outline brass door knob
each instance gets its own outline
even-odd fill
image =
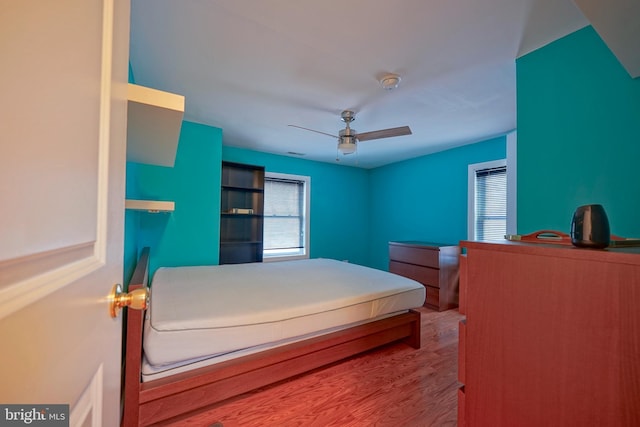
[[[146,309],[149,303],[149,295],[150,297],[149,289],[146,287],[139,288],[127,293],[124,293],[121,285],[116,283],[113,287],[109,296],[109,310],[111,318],[116,318],[123,307],[129,307],[138,310],[142,310]]]

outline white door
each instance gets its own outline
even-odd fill
[[[122,280],[125,154],[126,150],[126,84],[128,72],[129,0],[1,0],[0,5],[0,404],[70,404],[72,425],[119,425],[120,406],[121,319],[109,318],[107,298],[111,285]],[[0,425],[7,415],[1,411]]]

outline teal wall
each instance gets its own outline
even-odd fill
[[[222,129],[185,121],[182,125],[175,166],[171,168],[134,163],[127,163],[127,199],[173,200],[176,205],[175,212],[155,214],[128,210],[125,215],[125,261],[124,282],[128,283],[140,250],[147,245],[152,248],[150,263],[151,275],[160,266],[219,264],[219,223],[221,160],[264,166],[267,172],[311,176],[310,215],[310,257],[339,259],[384,270],[388,270],[388,242],[392,240],[422,240],[455,244],[467,237],[467,182],[468,164],[506,158],[506,138],[502,137],[370,170],[276,155],[222,145]]]
[[[264,153],[250,150],[222,146],[222,130],[184,121],[182,128],[175,165],[171,168],[133,163],[127,164],[127,199],[175,200],[176,210],[171,214],[127,211],[125,218],[125,283],[130,277],[140,248],[151,246],[151,274],[160,266],[217,264],[219,255],[220,166],[222,160],[264,166],[266,171],[311,176],[310,213],[310,257],[339,259],[384,270],[388,270],[388,241],[393,240],[423,240],[448,243],[455,243],[466,238],[467,222],[467,173],[469,164],[506,158],[506,138],[502,137],[369,170]]]
[[[330,258],[349,261],[357,264],[368,265],[369,195],[369,174],[367,170],[334,164],[311,161],[295,158],[224,146],[222,152],[223,160],[263,166],[267,172],[275,172],[311,176],[310,212],[310,258]]]
[[[606,208],[612,233],[629,237],[640,237],[640,180],[637,173],[637,165],[640,158],[640,79],[632,79],[592,28],[587,27],[525,56],[517,60],[518,190],[518,232],[522,234],[541,229],[553,229],[569,232],[572,214],[577,206],[599,202]]]
[[[506,158],[506,136],[392,164],[371,170],[370,187],[371,197],[370,265],[383,270],[388,269],[388,242],[396,240],[419,240],[442,243],[456,244],[467,237],[467,209],[468,165],[471,164]]]
[[[147,246],[151,246],[150,269],[152,274],[159,266],[217,264],[219,255],[220,165],[221,159],[222,133],[221,129],[184,121],[182,125],[174,168],[134,163],[127,164],[127,199],[171,200],[175,202],[175,211],[171,213],[153,213],[127,211],[125,221],[125,282],[128,282],[135,261],[135,257],[141,248]]]
[[[369,224],[368,174],[366,170],[222,146],[222,133],[220,129],[183,121],[175,164],[172,168],[133,163],[127,164],[127,199],[174,200],[176,205],[174,213],[154,214],[128,210],[125,216],[125,284],[129,280],[141,247],[151,246],[150,268],[152,273],[160,266],[219,264],[219,220],[221,160],[264,166],[266,171],[311,176],[311,211],[310,256],[340,259],[364,265],[368,263],[367,243]]]

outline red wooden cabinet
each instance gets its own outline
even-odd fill
[[[640,426],[640,248],[598,250],[579,249],[569,246],[533,244],[462,242],[466,254],[461,271],[461,292],[466,319],[460,331],[459,362],[459,380],[463,385],[459,393],[459,426]]]

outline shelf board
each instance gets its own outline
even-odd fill
[[[263,214],[259,214],[253,213],[255,214],[250,214],[234,213],[222,212],[221,215],[222,217],[231,218],[261,218],[265,216]]]
[[[127,92],[128,98],[127,156],[127,161],[172,167],[174,166],[181,126],[184,114],[185,96],[170,93],[129,83]]]
[[[127,199],[125,202],[125,209],[146,211],[151,213],[164,212],[173,212],[175,208],[175,202],[171,201],[138,200],[131,199]]]
[[[232,191],[241,191],[260,192],[264,192],[264,188],[253,187],[237,186],[233,185],[223,184],[221,186],[223,190]]]

